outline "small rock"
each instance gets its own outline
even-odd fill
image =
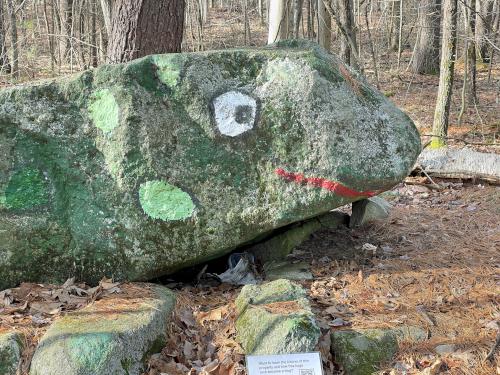
[[[346,321],[341,318],[337,318],[335,319],[329,323],[327,324],[332,327],[337,327],[350,326],[351,324],[351,323]]]
[[[279,279],[298,280],[312,280],[313,276],[310,270],[309,264],[304,262],[294,263],[284,261],[282,262],[268,262],[263,266],[266,277],[266,280],[270,280],[270,281]]]
[[[389,215],[391,204],[382,198],[378,197],[372,197],[370,198],[357,201],[352,204],[352,213],[349,225],[351,229],[352,228],[359,227],[371,222],[379,220],[386,219]]]
[[[23,347],[23,340],[21,334],[14,332],[5,332],[0,334],[0,375],[15,375],[19,367],[21,359],[21,354]]]
[[[407,326],[391,329],[366,329],[336,330],[332,332],[332,351],[335,358],[336,362],[342,365],[345,372],[350,375],[370,375],[376,371],[381,364],[390,360],[394,355],[398,348],[398,343],[400,340],[419,341],[425,340],[427,336],[425,331],[417,327]]]
[[[281,279],[257,286],[249,284],[243,288],[235,302],[238,317],[236,321],[237,339],[241,344],[246,354],[279,354],[305,352],[313,351],[319,341],[320,330],[315,320],[306,296],[306,291],[300,286],[288,280]]]
[[[376,254],[377,246],[374,245],[369,243],[364,243],[362,247],[362,250],[370,252],[374,253],[372,254],[374,255]]]
[[[142,295],[132,298],[105,298],[74,313],[70,313],[54,322],[40,341],[32,361],[30,375],[140,375],[145,369],[144,360],[150,355],[161,350],[166,339],[165,334],[169,318],[175,304],[175,296],[169,289],[159,286],[154,286],[150,288],[144,288]]]
[[[455,352],[457,348],[456,345],[452,344],[443,344],[435,347],[434,351],[438,354],[441,355],[449,354]]]

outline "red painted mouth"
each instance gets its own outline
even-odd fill
[[[303,185],[309,185],[325,189],[343,197],[349,198],[370,197],[375,196],[378,192],[370,191],[366,191],[360,192],[349,188],[345,186],[338,182],[333,181],[318,177],[306,177],[302,174],[288,172],[281,168],[275,170],[276,174],[281,177],[288,181]]]

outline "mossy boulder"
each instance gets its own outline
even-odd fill
[[[5,332],[0,332],[0,375],[16,375],[20,365],[22,349],[23,349],[23,340],[22,335],[16,332],[9,331]]]
[[[397,351],[399,346],[399,341],[421,341],[426,339],[426,332],[418,327],[406,326],[392,329],[354,329],[333,331],[331,337],[333,354],[337,363],[341,364],[346,374],[351,375],[370,375],[376,373],[380,366],[385,364],[390,361]]]
[[[149,355],[160,352],[166,341],[166,330],[175,302],[175,295],[166,288],[158,286],[144,286],[140,288],[135,286],[130,293],[136,294],[122,299],[119,295],[107,297],[78,311],[70,313],[54,322],[42,338],[36,350],[31,364],[30,375],[140,375],[145,369]]]
[[[237,339],[241,344],[247,354],[261,355],[270,354],[279,354],[305,352],[313,351],[318,342],[320,335],[320,330],[316,323],[308,301],[306,297],[306,291],[299,285],[284,279],[280,279],[261,285],[248,285],[244,287],[235,302],[238,316],[236,321]]]
[[[412,121],[359,75],[315,44],[303,42],[287,42],[263,48],[149,56],[126,64],[105,66],[67,77],[0,90],[0,289],[25,281],[61,282],[73,276],[88,282],[98,282],[104,275],[118,279],[146,280],[218,257],[275,229],[325,213],[341,205],[376,194],[393,186],[406,176],[420,150],[420,139]]]

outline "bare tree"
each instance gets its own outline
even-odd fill
[[[431,147],[438,148],[446,145],[445,138],[448,130],[450,106],[454,75],[454,64],[456,51],[457,37],[457,12],[458,0],[444,0],[442,14],[442,31],[443,29],[439,85],[435,111],[433,127],[433,135]]]
[[[475,30],[475,41],[477,49],[477,55],[481,61],[488,62],[488,50],[489,44],[486,38],[491,35],[493,19],[495,0],[476,0],[476,4],[475,11],[476,9],[475,20],[476,25]]]
[[[286,25],[288,22],[286,19],[286,0],[270,0],[269,5],[269,21],[268,44],[271,44],[285,38],[287,34]]]
[[[412,62],[412,72],[419,74],[436,74],[439,70],[439,57],[440,15],[441,0],[422,0],[419,4],[418,20],[419,32],[415,46]]]
[[[324,0],[318,0],[318,42],[324,49],[330,50],[331,44],[331,37],[332,33],[331,28],[331,17],[325,5]]]
[[[5,34],[4,19],[3,8],[4,6],[3,1],[0,1],[0,69],[2,72],[5,71],[9,73],[11,72],[11,68],[9,63],[9,59],[7,54],[7,50],[5,40],[6,39]]]
[[[114,2],[112,10],[112,30],[108,47],[108,60],[114,63],[125,62],[136,58],[155,53],[179,52],[181,48],[184,19],[184,0],[122,0]]]
[[[341,46],[340,55],[344,61],[348,64],[355,66],[357,65],[357,58],[358,54],[357,47],[358,49],[356,38],[356,27],[354,19],[354,11],[353,0],[337,0],[337,9],[339,10],[340,20],[344,29],[349,35],[351,41],[347,38],[341,38]],[[353,44],[357,45],[353,48]]]
[[[19,51],[18,40],[17,25],[16,12],[14,0],[7,0],[7,6],[10,22],[10,31],[11,41],[12,57],[11,62],[12,60],[11,72],[15,78],[19,78]]]
[[[466,88],[466,93],[468,104],[473,105],[477,103],[476,76],[477,75],[476,68],[476,45],[474,37],[475,36],[476,18],[474,14],[476,7],[476,0],[464,0],[464,15],[466,23],[465,25],[466,33],[465,32],[466,40],[466,57],[467,61]]]
[[[111,20],[111,11],[112,7],[111,0],[100,0],[103,17],[106,30],[108,36],[110,36],[112,31]]]

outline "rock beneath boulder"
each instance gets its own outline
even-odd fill
[[[278,228],[314,217],[363,197],[370,197],[390,188],[407,176],[421,149],[419,134],[409,117],[336,57],[312,43],[292,41],[262,48],[148,56],[128,63],[106,66],[67,77],[4,89],[0,93],[0,290],[24,281],[62,282],[71,276],[95,284],[105,275],[118,279],[147,280],[230,253],[234,249]]]
[[[333,211],[306,221],[297,223],[288,227],[277,233],[272,234],[269,239],[260,242],[252,246],[248,251],[253,254],[258,261],[263,264],[268,262],[281,261],[285,259],[287,255],[291,254],[294,249],[308,239],[315,232],[322,229],[333,229],[343,224],[346,224],[350,221],[348,215],[338,211]]]
[[[425,149],[420,155],[418,159],[418,163],[429,175],[446,178],[475,178],[500,183],[500,155],[492,153],[484,153],[465,148],[461,149],[455,149],[443,147],[438,149]]]
[[[392,329],[370,329],[352,330],[354,329],[333,331],[331,336],[332,344],[332,349],[336,362],[341,364],[346,374],[353,375],[370,375],[377,371],[380,365],[390,361],[398,349],[398,341],[420,341],[425,340],[427,336],[425,331],[417,327],[406,326]]]
[[[378,220],[388,219],[392,205],[381,197],[370,197],[372,198],[364,199],[359,201],[353,202],[352,207],[352,213],[349,224],[350,228],[360,227],[364,225]]]
[[[312,280],[313,276],[310,269],[310,264],[303,262],[298,262],[294,263],[290,261],[270,261],[272,262],[265,263],[263,267],[265,275],[265,279],[271,281],[280,279],[295,280]]]
[[[22,335],[16,332],[9,331],[5,332],[0,332],[0,375],[16,375],[21,361],[21,355],[23,347],[23,339]]]
[[[158,286],[144,286],[140,288],[136,287],[128,293],[136,293],[123,299],[119,296],[109,296],[76,312],[71,313],[55,321],[40,341],[31,363],[30,375],[138,375],[143,372],[149,355],[161,351],[165,342],[167,325],[175,303],[175,295],[166,288]]]
[[[236,300],[236,307],[238,316],[236,321],[237,339],[241,344],[247,354],[261,355],[268,354],[279,354],[305,352],[313,351],[319,340],[320,330],[316,323],[308,301],[306,297],[306,291],[299,285],[287,280],[281,279],[260,285],[249,285],[244,287]]]

